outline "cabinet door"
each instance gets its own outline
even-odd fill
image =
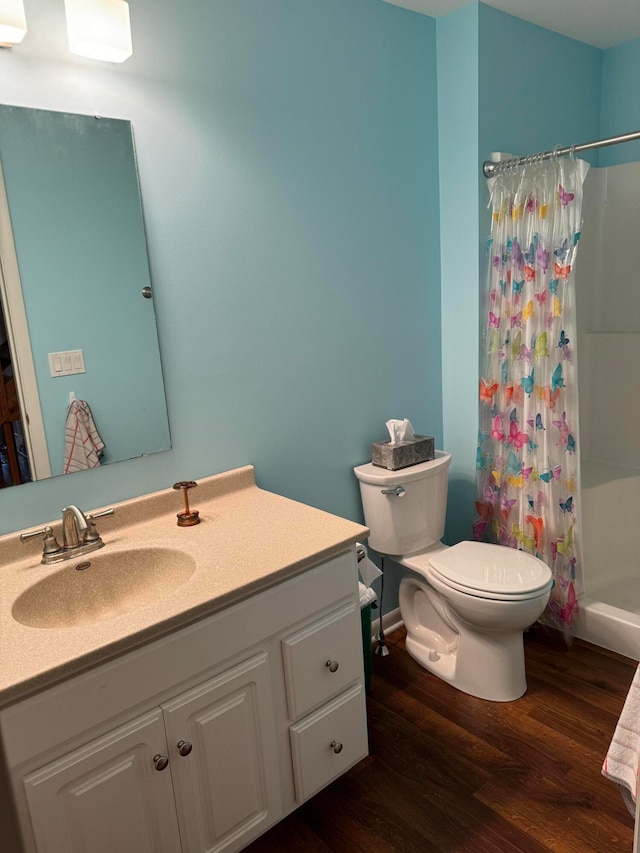
[[[154,762],[154,755],[166,756],[166,741],[161,712],[156,709],[38,770],[25,778],[24,785],[38,853],[167,853],[176,853],[180,847],[170,769],[167,767],[159,773]]]
[[[163,705],[179,823],[185,853],[238,850],[280,818],[282,812],[269,665],[267,654],[259,654]]]

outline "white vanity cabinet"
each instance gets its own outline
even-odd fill
[[[273,713],[267,656],[260,654],[197,687],[51,763],[24,778],[25,791],[38,853],[58,853],[69,850],[96,853],[173,853],[181,849],[196,851],[234,849],[237,839],[250,840],[281,816],[279,776],[273,736]]]
[[[0,726],[8,776],[25,853],[207,853],[239,850],[367,754],[367,743],[360,619],[354,552],[350,550],[260,593],[0,711]]]
[[[159,749],[167,752],[161,712],[157,710],[144,715],[121,727],[54,761],[24,778],[24,785],[35,842],[40,853],[57,853],[68,850],[90,850],[94,853],[153,851],[172,853],[180,847],[170,773],[151,771],[153,757]]]

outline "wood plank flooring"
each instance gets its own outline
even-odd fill
[[[638,663],[578,640],[568,650],[536,626],[525,637],[528,691],[519,701],[507,704],[486,702],[461,693],[422,669],[405,651],[403,628],[386,637],[391,654],[383,658],[374,655],[372,687],[368,703],[370,756],[247,848],[248,853],[374,853],[549,853],[630,853],[633,845],[633,821],[616,786],[601,776],[600,769]]]

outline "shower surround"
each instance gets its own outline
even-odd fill
[[[640,429],[640,266],[637,262],[640,214],[640,162],[591,169],[585,182],[583,235],[576,275],[576,291],[578,328],[583,554],[583,589],[577,632],[578,637],[640,660]]]

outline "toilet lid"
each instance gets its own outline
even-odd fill
[[[464,541],[434,555],[429,561],[430,568],[444,583],[480,596],[484,593],[496,593],[502,596],[520,597],[524,594],[533,594],[546,588],[552,579],[549,567],[539,559],[527,553],[503,546],[476,542]]]

